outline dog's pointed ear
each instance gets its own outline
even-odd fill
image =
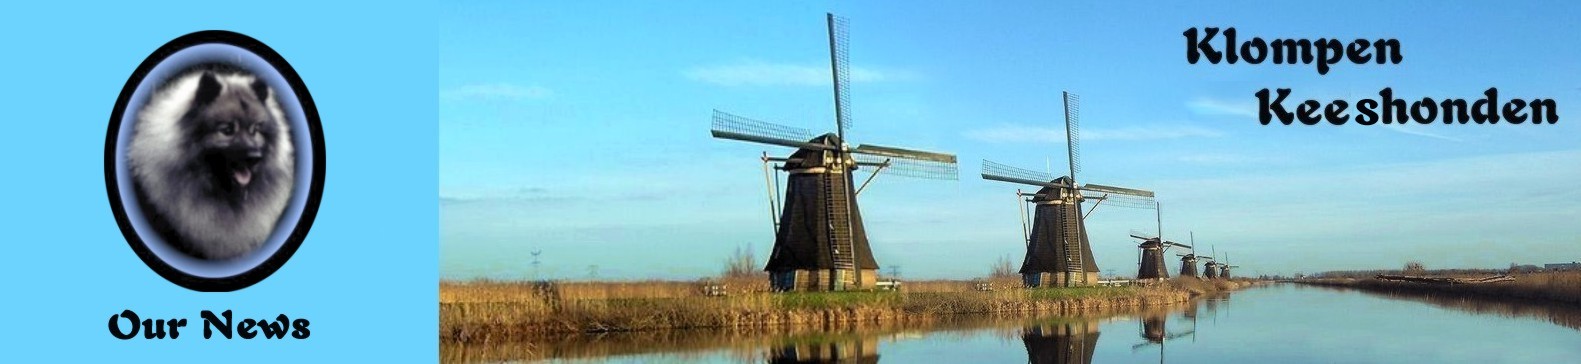
[[[255,79],[251,84],[251,88],[258,98],[260,102],[265,102],[269,98],[269,94],[270,90],[267,84],[263,80],[259,79]]]
[[[211,72],[204,72],[200,77],[194,99],[194,103],[199,104],[206,104],[215,100],[219,95],[222,89],[222,85],[217,79],[215,75]]]

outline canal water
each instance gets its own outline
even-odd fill
[[[941,362],[952,363],[1239,363],[1244,362],[1313,363],[1581,363],[1581,308],[1390,294],[1284,284],[1249,289],[1224,296],[1202,298],[1188,304],[1126,312],[1108,312],[1076,317],[957,317],[922,325],[852,329],[786,328],[756,332],[705,330],[570,336],[537,342],[462,346],[441,344],[441,360],[448,362],[500,362],[523,361],[681,363],[796,363],[800,362],[899,363]]]

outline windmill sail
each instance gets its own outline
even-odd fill
[[[811,142],[813,135],[806,129],[787,126],[748,118],[717,110],[714,110],[711,131],[713,136],[717,138],[754,142],[803,149],[831,150],[838,147],[825,144]]]

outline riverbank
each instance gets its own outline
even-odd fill
[[[1581,272],[1544,272],[1516,274],[1513,281],[1476,284],[1440,284],[1385,280],[1370,278],[1309,279],[1296,281],[1297,283],[1324,286],[1348,288],[1379,292],[1429,293],[1441,295],[1522,301],[1563,305],[1581,305]],[[1468,278],[1449,275],[1435,275],[1447,278]]]
[[[1250,281],[1202,281],[1194,279],[1176,279],[1150,286],[1022,289],[1012,280],[992,281],[992,291],[976,291],[977,283],[969,281],[908,282],[900,292],[821,292],[771,293],[734,288],[724,296],[707,296],[699,283],[660,281],[636,282],[506,282],[494,281],[442,282],[440,286],[440,340],[449,342],[482,343],[513,340],[555,334],[701,328],[754,328],[791,325],[831,328],[892,322],[928,322],[953,314],[1058,314],[1119,307],[1159,306],[1185,302],[1197,295],[1227,291],[1251,285]]]

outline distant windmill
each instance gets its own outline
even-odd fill
[[[1078,184],[1075,177],[1080,168],[1079,139],[1079,97],[1064,92],[1065,120],[1069,175],[1055,178],[1050,173],[1038,172],[984,160],[982,174],[984,179],[1042,187],[1035,193],[1017,192],[1018,203],[1022,204],[1023,231],[1027,253],[1020,271],[1026,287],[1083,286],[1096,283],[1099,270],[1093,258],[1084,220],[1092,211],[1082,212],[1081,203],[1086,200],[1095,200],[1093,209],[1105,202],[1122,207],[1155,208],[1154,193],[1150,191],[1093,184]],[[1036,206],[1029,225],[1024,203]]]
[[[1204,264],[1204,279],[1217,279],[1220,273],[1221,273],[1220,264],[1215,261],[1216,251],[1216,245],[1212,251],[1213,256],[1203,257],[1198,257],[1209,261]]]
[[[1160,280],[1169,278],[1166,262],[1165,253],[1169,247],[1176,247],[1191,248],[1191,246],[1176,243],[1162,239],[1161,216],[1161,206],[1154,206],[1157,213],[1157,235],[1150,236],[1136,232],[1131,233],[1131,237],[1144,240],[1138,245],[1139,253],[1139,266],[1136,278],[1140,280]]]
[[[535,249],[530,252],[533,258],[531,264],[533,268],[533,276],[534,280],[540,280],[540,272],[539,270],[541,262],[540,261],[541,249]]]
[[[1195,264],[1198,262],[1198,258],[1195,254],[1194,248],[1195,244],[1194,239],[1194,232],[1190,232],[1190,236],[1191,242],[1190,247],[1191,251],[1186,253],[1178,253],[1175,255],[1182,257],[1181,260],[1179,275],[1181,277],[1198,277],[1198,270]]]
[[[838,290],[875,287],[878,265],[871,252],[856,197],[879,172],[888,170],[897,175],[923,178],[956,179],[956,156],[949,154],[863,144],[852,148],[846,142],[846,130],[852,127],[849,96],[847,37],[844,19],[828,13],[827,22],[834,90],[835,132],[814,137],[808,130],[759,121],[715,110],[711,129],[713,137],[797,148],[788,158],[761,157],[769,184],[771,217],[776,232],[775,245],[766,266],[774,290]],[[768,176],[771,162],[776,169],[788,172],[782,210],[774,199],[778,178]],[[875,168],[860,186],[855,185],[852,172],[859,167]]]
[[[1237,266],[1231,265],[1229,262],[1228,253],[1226,253],[1225,258],[1225,263],[1220,265],[1221,272],[1220,273],[1220,278],[1225,279],[1231,279],[1230,268],[1240,268]]]

